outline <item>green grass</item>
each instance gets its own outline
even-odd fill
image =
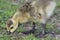
[[[10,4],[12,3],[8,1],[10,0],[0,0],[0,25],[3,26],[1,25],[5,26],[6,20],[13,15],[15,11],[17,8],[18,7],[12,4]]]
[[[6,27],[6,22],[8,19],[9,18],[14,14],[18,7],[19,6],[21,5],[14,5],[10,2],[9,1],[11,0],[0,0],[0,26],[4,28]],[[23,37],[15,38],[17,39],[16,40],[20,39],[18,40],[44,40],[42,39],[47,40],[55,40],[55,38],[47,35],[47,37],[45,38],[38,38],[33,36],[35,35],[31,34],[29,35],[25,36],[27,37]],[[11,37],[5,34],[1,34],[3,35],[0,35],[0,40],[15,40],[15,39],[14,37]],[[49,30],[53,29],[54,24],[50,24],[46,27],[49,29],[46,30],[51,31]],[[22,31],[23,27],[19,27],[16,31],[18,32],[22,32],[23,30]],[[57,5],[60,6],[60,2],[57,2]],[[0,32],[2,31],[1,29]],[[22,25],[21,24],[21,26],[22,26]],[[48,26],[49,26],[50,27],[48,27]],[[58,32],[59,32],[59,31],[58,30]]]

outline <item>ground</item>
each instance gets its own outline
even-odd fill
[[[49,19],[46,29],[47,27],[47,31],[51,32],[55,32],[55,36],[54,38],[51,34],[47,34],[46,37],[47,38],[40,38],[36,37],[32,34],[26,35],[20,33],[25,30],[25,26],[24,28],[25,23],[23,26],[23,23],[20,27],[19,25],[19,28],[15,31],[16,32],[10,35],[7,35],[7,32],[5,28],[6,28],[6,21],[11,17],[12,17],[15,12],[20,5],[21,7],[21,3],[22,4],[24,0],[0,0],[0,40],[60,40],[60,0],[56,0],[57,4],[57,6],[54,12],[54,15]],[[40,26],[38,22],[37,25],[38,28]],[[41,31],[43,29],[40,28],[39,30]],[[31,23],[28,24],[31,26]],[[30,28],[30,27],[29,26],[29,28]],[[36,33],[37,33],[37,32],[36,31]]]

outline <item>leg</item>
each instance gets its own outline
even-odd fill
[[[40,30],[39,33],[37,36],[40,37],[45,37],[46,33],[47,35],[46,28],[46,24],[43,24],[42,22],[42,28],[43,26],[42,33]]]
[[[33,21],[33,26],[32,30],[23,32],[21,33],[25,34],[29,34],[33,33],[34,34],[36,29],[35,28],[35,23]]]
[[[43,30],[42,34],[45,35],[46,35],[47,31],[46,33],[46,24],[42,24]]]
[[[35,34],[35,36],[41,38],[41,37],[45,37],[46,33],[47,35],[46,28],[46,24],[42,24],[44,23],[41,24],[43,28],[41,32],[40,30],[39,33]]]
[[[33,21],[33,26],[32,31],[34,34],[36,29],[35,28],[36,26],[34,22]]]

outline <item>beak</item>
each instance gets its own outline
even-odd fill
[[[7,34],[10,35],[12,33],[9,31],[7,31]]]

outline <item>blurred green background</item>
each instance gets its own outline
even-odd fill
[[[22,38],[20,35],[16,35],[20,33],[18,32],[21,32],[25,30],[23,27],[23,24],[20,26],[19,27],[16,31],[17,33],[13,35],[10,36],[6,34],[6,32],[4,28],[6,27],[6,22],[9,18],[13,16],[13,15],[16,11],[18,7],[19,7],[23,4],[24,0],[0,0],[0,40],[55,40],[57,39],[56,38],[51,36],[52,35],[47,35],[47,37],[45,38],[38,38],[33,36],[35,35],[31,34],[30,34],[26,36],[22,36]],[[47,31],[53,31],[57,33],[58,34],[60,34],[60,30],[59,27],[60,29],[59,25],[60,21],[59,22],[60,18],[60,0],[56,0],[57,4],[57,6],[54,12],[54,14],[55,12],[54,17],[51,18],[49,22],[48,20],[47,29]],[[39,25],[37,24],[37,26],[41,26]],[[58,40],[60,40],[59,38],[56,40]],[[30,23],[29,25],[31,25]]]

